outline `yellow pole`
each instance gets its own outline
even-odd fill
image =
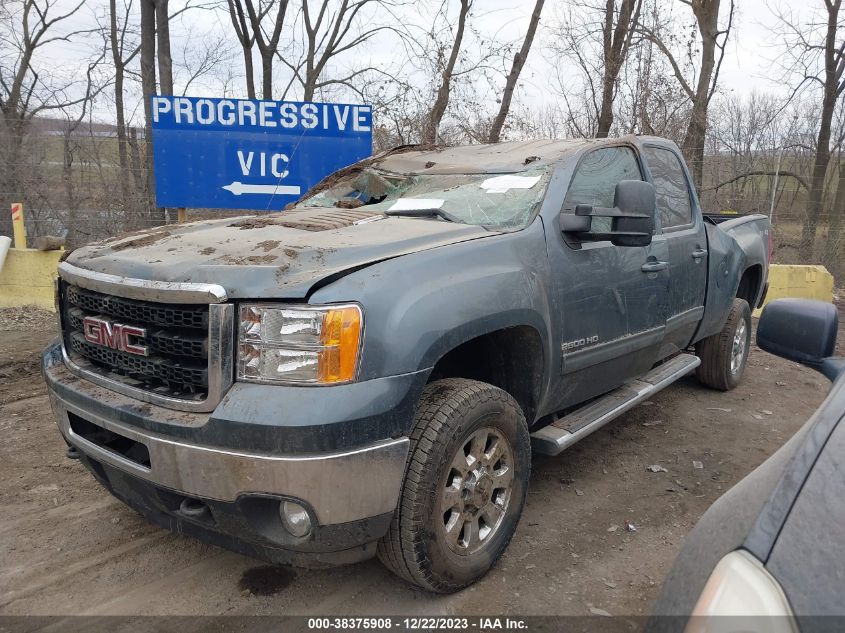
[[[17,249],[26,249],[27,247],[26,233],[24,220],[23,203],[12,203],[11,206],[14,240],[14,247]]]
[[[187,217],[186,208],[178,208],[177,213],[177,219],[178,223],[186,223],[187,221]]]

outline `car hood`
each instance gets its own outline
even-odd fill
[[[378,262],[416,252],[497,234],[478,226],[451,223],[437,219],[386,217],[360,209],[308,209],[160,227],[91,244],[73,251],[67,258],[68,264],[94,272],[152,281],[210,283],[222,285],[230,298],[305,298],[315,284],[325,279]]]

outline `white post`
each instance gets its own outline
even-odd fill
[[[5,236],[0,236],[0,271],[2,271],[5,260],[12,243],[10,238]]]

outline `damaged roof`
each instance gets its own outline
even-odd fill
[[[415,150],[411,147],[402,148],[402,152],[388,152],[382,157],[376,157],[372,164],[380,169],[401,174],[461,174],[484,173],[513,173],[550,165],[588,145],[607,142],[603,140],[587,139],[547,140],[519,141],[492,144],[429,148]]]

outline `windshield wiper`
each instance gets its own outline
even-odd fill
[[[431,208],[427,209],[402,209],[388,210],[384,212],[386,216],[393,217],[439,217],[450,222],[459,223],[462,221],[455,216],[439,208]]]

